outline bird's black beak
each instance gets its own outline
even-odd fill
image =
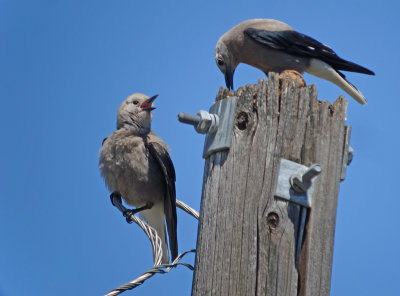
[[[158,94],[155,95],[143,102],[140,106],[140,107],[142,110],[143,111],[151,111],[155,109],[156,109],[156,108],[152,106],[153,102],[158,96]]]
[[[230,90],[233,90],[234,86],[233,87],[233,82],[234,70],[232,71],[230,67],[227,67],[226,71],[225,76],[226,87]]]

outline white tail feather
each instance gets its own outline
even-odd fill
[[[313,75],[318,77],[329,81],[335,84],[341,88],[346,92],[358,102],[363,105],[368,104],[361,92],[348,82],[336,72],[336,70],[326,63],[320,60],[316,59],[310,59],[310,65],[307,69],[306,72]]]
[[[162,249],[163,253],[162,260],[162,264],[169,264],[169,254],[168,247],[166,239],[165,218],[164,210],[164,206],[162,202],[158,202],[153,205],[151,209],[142,211],[140,212],[140,216],[146,220],[147,224],[154,228],[157,232],[158,236],[162,239]],[[154,253],[153,258],[154,260]]]

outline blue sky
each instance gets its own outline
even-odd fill
[[[349,99],[347,123],[353,126],[351,144],[355,151],[355,157],[340,188],[334,255],[331,295],[398,295],[400,237],[398,211],[400,205],[399,182],[399,101],[398,80],[400,38],[398,33],[400,5],[398,1],[211,1],[144,1],[122,0],[116,1],[0,0],[0,163],[1,204],[0,211],[0,295],[101,295],[119,285],[135,278],[151,266],[152,258],[150,245],[142,230],[135,225],[128,225],[110,202],[108,193],[98,171],[98,152],[103,138],[114,132],[118,105],[131,93],[159,94],[154,113],[153,128],[170,146],[177,174],[177,197],[199,210],[204,161],[201,157],[204,137],[176,121],[176,115],[182,111],[194,113],[201,109],[208,110],[224,80],[214,61],[214,47],[220,35],[241,21],[252,18],[271,18],[278,19],[330,46],[341,56],[376,71],[376,77],[350,73],[346,77],[366,95],[369,104],[364,107]],[[181,267],[166,275],[155,276],[140,287],[123,295],[189,295],[193,272]],[[178,210],[178,235],[180,251],[194,248],[196,243],[197,221]],[[320,99],[332,102],[343,92],[335,86],[305,74],[307,84],[316,83]],[[235,87],[256,82],[263,72],[241,64],[235,74]],[[195,256],[189,255],[186,260],[192,264]]]

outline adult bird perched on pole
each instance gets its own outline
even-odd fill
[[[162,241],[162,264],[168,264],[169,258],[164,219],[166,221],[172,260],[176,258],[178,254],[176,201],[175,184],[175,170],[168,151],[168,147],[161,138],[157,137],[151,129],[153,102],[157,95],[150,98],[144,94],[134,93],[127,98],[120,106],[117,115],[117,130],[104,140],[100,152],[99,168],[108,188],[112,193],[110,197],[114,205],[121,203],[121,195],[128,204],[137,208],[125,211],[124,216],[139,212],[149,225],[156,230]]]
[[[265,73],[271,72],[275,72],[279,73],[285,70],[294,70],[301,73],[306,72],[331,82],[340,87],[362,105],[366,105],[366,100],[359,90],[353,85],[347,81],[345,77],[339,70],[362,73],[370,75],[375,75],[372,71],[354,63],[340,58],[333,50],[314,39],[306,35],[296,32],[288,25],[282,22],[271,19],[252,19],[243,22],[237,25],[221,36],[217,43],[215,53],[215,59],[219,68],[224,75],[227,88],[233,89],[233,76],[236,68],[239,63],[244,63],[255,67],[261,70]]]

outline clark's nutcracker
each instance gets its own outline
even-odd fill
[[[215,53],[215,59],[219,68],[224,75],[227,88],[233,89],[233,77],[235,69],[239,63],[245,63],[261,70],[267,74],[270,72],[275,72],[279,73],[285,70],[295,70],[301,73],[306,72],[329,81],[335,84],[341,88],[361,104],[365,105],[366,101],[364,97],[356,87],[346,80],[344,75],[339,70],[362,73],[374,76],[374,72],[354,63],[345,60],[339,57],[333,50],[308,36],[295,31],[288,25],[282,22],[271,19],[251,19],[243,22],[234,27],[220,37],[217,43]]]
[[[151,129],[153,102],[157,95],[150,98],[143,94],[135,93],[130,96],[120,105],[117,115],[117,130],[104,140],[100,152],[99,167],[108,189],[112,192],[111,199],[116,207],[122,195],[127,204],[134,206],[135,210],[127,210],[124,214],[140,212],[141,216],[156,230],[162,241],[163,254],[162,259],[162,264],[168,264],[169,258],[164,218],[166,221],[172,260],[176,258],[178,254],[176,201],[175,184],[175,170],[168,151],[168,147],[161,138],[157,137]]]

